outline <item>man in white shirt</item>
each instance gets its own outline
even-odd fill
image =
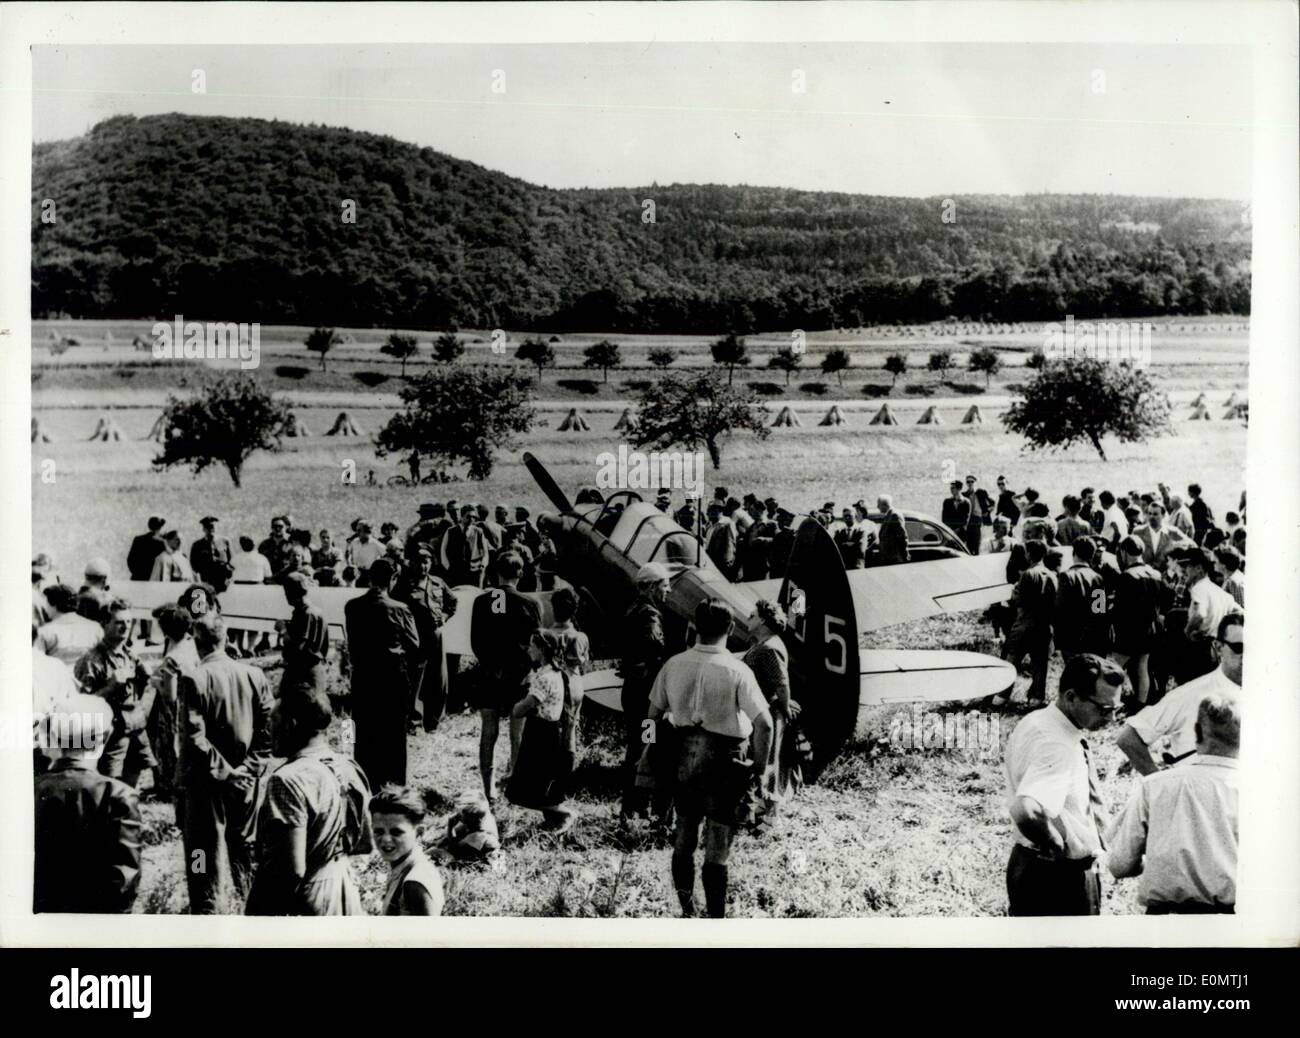
[[[385,554],[385,545],[372,538],[372,527],[370,522],[363,520],[358,522],[356,529],[357,537],[347,549],[348,562],[358,571],[358,586],[369,586],[367,573],[371,565]]]
[[[1110,831],[1108,868],[1117,879],[1140,874],[1138,900],[1149,914],[1234,913],[1238,834],[1237,762],[1240,732],[1240,709],[1237,701],[1211,694],[1200,700],[1195,723],[1196,755],[1184,766],[1146,776]]]
[[[70,667],[103,638],[104,632],[102,625],[76,613],[77,594],[70,586],[60,584],[49,588],[45,594],[53,619],[39,627],[34,645],[39,652],[55,658]]]
[[[1231,594],[1213,583],[1208,576],[1216,569],[1213,553],[1206,549],[1190,545],[1171,556],[1181,567],[1189,598],[1187,619],[1183,634],[1188,646],[1180,659],[1178,671],[1180,680],[1189,681],[1213,670],[1217,662],[1214,647],[1214,641],[1220,624],[1224,617],[1239,609]]]
[[[50,763],[58,757],[58,747],[54,746],[49,722],[50,716],[58,711],[78,695],[78,689],[70,666],[55,657],[47,655],[37,645],[38,630],[34,623],[32,627],[33,675],[33,716],[34,770],[39,774],[48,769]]]
[[[650,693],[649,720],[656,720],[667,712],[677,732],[674,798],[677,814],[671,872],[684,916],[696,915],[694,899],[695,873],[694,854],[704,825],[704,863],[701,874],[709,917],[725,917],[730,851],[736,828],[738,809],[754,775],[759,774],[768,758],[772,729],[770,711],[751,668],[727,650],[726,641],[734,625],[734,617],[723,600],[709,598],[698,605],[693,616],[698,640],[694,647],[669,658],[660,670]],[[637,770],[642,773],[649,768],[652,743],[647,743]]]
[[[271,563],[265,555],[255,550],[255,541],[250,537],[242,535],[239,539],[240,550],[231,556],[232,584],[261,584],[269,582],[273,574]]]
[[[1118,506],[1114,495],[1108,490],[1103,490],[1099,495],[1098,500],[1103,512],[1102,525],[1100,535],[1105,544],[1113,550],[1116,543],[1130,533],[1129,525],[1124,513]]]
[[[1102,849],[1102,810],[1093,757],[1096,751],[1087,741],[1085,733],[1102,728],[1116,713],[1125,679],[1122,669],[1113,661],[1084,652],[1067,661],[1055,703],[1022,719],[1007,743],[1005,764],[1009,814],[1016,828],[1016,839],[1006,871],[1010,916],[1099,915],[1101,891],[1097,859]]]
[[[1174,764],[1190,756],[1196,749],[1195,724],[1200,702],[1208,696],[1231,700],[1239,699],[1244,659],[1244,614],[1231,613],[1220,622],[1217,634],[1219,666],[1212,672],[1180,686],[1153,705],[1146,707],[1129,719],[1117,738],[1117,745],[1128,758],[1137,772],[1145,776],[1160,770],[1152,750],[1163,740],[1168,740],[1168,748],[1160,757],[1165,764]]]

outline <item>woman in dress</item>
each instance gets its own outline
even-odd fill
[[[757,604],[756,614],[760,622],[754,642],[743,658],[754,674],[770,708],[773,728],[767,763],[758,777],[752,798],[756,823],[773,816],[781,804],[790,801],[802,786],[801,770],[792,746],[786,746],[790,723],[800,715],[800,705],[791,699],[787,649],[782,638],[787,625],[786,615],[778,604],[761,599]]]
[[[287,688],[272,711],[273,753],[289,758],[271,776],[258,824],[258,866],[245,910],[248,915],[365,915],[348,856],[373,850],[369,808],[370,792],[365,778],[352,759],[331,749],[326,736],[333,715],[327,696],[309,689]]]
[[[533,635],[528,649],[534,666],[528,680],[526,695],[513,708],[512,717],[526,719],[517,760],[506,790],[507,798],[515,805],[540,811],[544,817],[544,827],[559,832],[569,831],[575,820],[575,811],[565,804],[567,782],[573,770],[574,756],[567,748],[565,716],[570,694],[570,679],[565,667],[563,642],[548,628]]]
[[[444,901],[441,878],[437,868],[426,855],[419,840],[426,811],[419,797],[409,789],[388,785],[373,798],[370,805],[374,843],[389,866],[389,878],[384,898],[382,911],[384,915],[441,915]]]

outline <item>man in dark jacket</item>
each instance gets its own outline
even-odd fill
[[[525,683],[532,668],[529,650],[532,635],[540,629],[542,614],[538,601],[516,590],[522,571],[522,562],[516,554],[505,553],[496,566],[498,584],[477,597],[473,604],[471,618],[471,649],[478,661],[479,670],[476,693],[472,704],[480,711],[480,774],[485,795],[491,803],[495,800],[494,763],[501,714],[510,715],[510,768],[513,773],[524,721],[511,716],[512,707],[525,695]]]
[[[669,655],[663,620],[662,608],[671,589],[669,570],[658,562],[641,566],[636,576],[637,597],[622,620],[623,651],[620,663],[622,717],[625,737],[623,817],[646,813],[646,797],[635,785],[637,765],[644,749],[646,734],[644,723],[648,714],[650,692],[664,659]]]
[[[1105,655],[1109,650],[1109,625],[1107,613],[1108,600],[1103,577],[1093,566],[1095,547],[1091,537],[1081,537],[1073,543],[1073,564],[1058,575],[1052,624],[1055,644],[1067,662],[1077,652]]]
[[[1026,654],[1031,658],[1032,678],[1026,699],[1031,702],[1045,702],[1047,673],[1052,647],[1052,617],[1055,606],[1056,576],[1046,567],[1047,545],[1043,540],[1030,540],[1023,545],[1029,566],[1020,576],[1011,597],[1011,604],[1018,610],[1003,650],[1003,659],[1017,665]],[[1008,700],[1004,694],[992,698],[993,706],[1003,706]]]
[[[182,834],[191,914],[216,914],[220,884],[220,847],[224,843],[236,892],[246,898],[251,883],[257,816],[271,755],[270,717],[273,700],[262,670],[231,658],[226,651],[226,632],[222,616],[213,610],[193,620],[193,635],[200,662],[193,672],[180,674],[178,689],[184,723],[177,815]]]
[[[910,552],[906,528],[901,517],[893,508],[892,499],[889,495],[880,495],[877,502],[877,508],[881,514],[878,536],[880,547],[880,564],[886,565],[909,562]]]
[[[1120,576],[1115,586],[1115,600],[1111,615],[1114,647],[1112,657],[1130,672],[1138,706],[1147,704],[1150,687],[1149,657],[1159,640],[1161,629],[1160,608],[1165,592],[1163,579],[1154,568],[1143,562],[1143,543],[1131,535],[1121,541],[1119,547]]]
[[[217,534],[216,529],[219,520],[210,514],[200,520],[205,536],[192,544],[189,557],[195,579],[211,585],[215,592],[219,594],[228,588],[233,570],[231,566],[232,550],[228,539]]]
[[[950,496],[942,502],[941,521],[969,546],[969,528],[972,516],[972,504],[963,494],[963,485],[961,481],[951,481],[950,486]]]
[[[150,580],[156,557],[164,551],[164,544],[161,536],[166,524],[165,518],[155,516],[149,518],[147,525],[148,531],[134,537],[127,555],[127,566],[130,580]],[[143,618],[140,622],[140,637],[146,642],[150,641],[152,634],[152,622]]]
[[[1188,507],[1193,519],[1194,535],[1195,542],[1198,546],[1203,544],[1206,534],[1215,525],[1212,511],[1202,497],[1202,489],[1199,484],[1189,484],[1188,491],[1190,501]]]
[[[345,626],[351,667],[351,714],[355,735],[355,758],[373,789],[380,789],[386,784],[406,785],[406,736],[412,684],[418,679],[420,641],[414,617],[408,606],[392,597],[391,592],[396,579],[396,568],[390,559],[380,558],[370,565],[370,584],[365,594],[344,603]]]
[[[58,758],[35,782],[35,824],[33,912],[129,913],[136,897],[141,871],[141,820],[136,792],[129,785],[100,773],[95,765],[112,725],[112,715],[101,698],[78,694],[59,704],[60,715],[69,722],[60,728]]]

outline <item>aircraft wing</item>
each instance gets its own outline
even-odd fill
[[[875,567],[847,571],[860,631],[870,631],[943,613],[980,609],[1008,599],[1012,589],[1006,578],[1007,553],[1000,553]]]
[[[990,656],[974,652],[941,650],[872,649],[860,651],[860,705],[883,705],[914,701],[937,702],[967,700],[986,697],[1007,689],[1015,682],[1016,670],[1013,665]]]

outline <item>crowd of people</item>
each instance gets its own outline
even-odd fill
[[[134,636],[156,641],[111,589],[109,564],[92,559],[80,591],[56,580],[47,556],[33,560],[33,648],[37,725],[37,911],[129,910],[141,878],[139,778],[151,770],[153,795],[172,799],[181,836],[191,913],[231,910],[226,885],[249,914],[354,914],[363,910],[348,858],[377,851],[392,870],[382,909],[387,914],[438,914],[443,904],[438,867],[424,852],[425,808],[407,781],[407,736],[421,725],[429,732],[461,701],[479,713],[479,789],[464,796],[436,847],[443,863],[498,853],[497,797],[539,813],[543,829],[562,835],[578,821],[571,795],[591,643],[578,626],[578,595],[555,574],[555,548],[525,510],[427,502],[410,528],[358,520],[342,544],[277,515],[260,545],[243,536],[235,553],[211,515],[186,554],[176,531],[155,517],[127,552],[132,578],[176,581],[178,600],[153,611],[163,658],[150,669],[137,654]],[[1235,831],[1234,759],[1244,628],[1244,505],[1220,527],[1194,485],[1187,506],[1167,492],[1067,496],[1055,521],[1033,490],[1013,494],[1000,477],[996,501],[971,476],[945,501],[944,520],[974,550],[1006,553],[1012,600],[991,612],[1010,661],[1032,660],[1028,699],[1045,704],[1050,654],[1059,649],[1066,664],[1054,705],[1021,721],[1006,752],[1017,844],[1007,874],[1012,915],[1097,911],[1103,828],[1086,737],[1121,710],[1120,688],[1134,689],[1117,743],[1146,781],[1114,828],[1123,851],[1109,858],[1116,876],[1143,871],[1142,899],[1150,911],[1226,910],[1234,903],[1226,834]],[[690,625],[664,608],[672,574],[651,562],[636,573],[636,597],[617,629],[623,715],[622,817],[649,819],[672,837],[671,879],[684,915],[696,915],[696,852],[707,915],[726,915],[729,857],[737,833],[766,823],[798,789],[811,752],[791,696],[784,614],[771,602],[740,618],[718,599],[701,602]],[[720,487],[706,510],[705,545],[716,565],[742,580],[782,572],[797,518],[773,499],[737,501]],[[284,671],[274,689],[220,613],[220,592],[239,583],[279,584],[293,613],[277,632]],[[876,509],[816,510],[852,568],[861,549],[907,553],[906,533],[887,496]],[[336,709],[328,689],[329,629],[311,600],[314,587],[357,586],[345,609],[349,741],[328,738]],[[442,652],[441,629],[457,607],[452,585],[482,586],[471,616],[472,680],[451,681],[460,661]],[[1208,804],[1218,812],[1215,847],[1188,854],[1191,815]],[[56,738],[52,717],[82,717],[81,739]],[[743,658],[726,649],[738,622],[754,636]],[[508,728],[509,771],[495,774],[503,714]],[[1188,759],[1198,770],[1176,783],[1165,772]],[[529,590],[551,590],[549,624]],[[689,505],[677,521],[696,530],[702,521]],[[68,864],[70,854],[96,874],[91,883]]]

